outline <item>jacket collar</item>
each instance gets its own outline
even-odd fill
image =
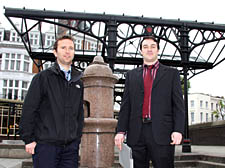
[[[167,66],[164,65],[160,63],[159,66],[159,67],[156,74],[155,80],[153,82],[153,86],[152,87],[154,88],[165,74],[166,74]]]
[[[80,80],[83,74],[83,73],[77,70],[74,65],[71,65],[71,72],[72,70],[71,75],[71,81],[70,79],[69,83],[78,81],[79,80]],[[64,75],[65,74],[61,71],[59,66],[57,62],[56,61],[52,67],[50,67],[50,70],[56,74],[62,76],[60,77],[65,78]]]
[[[152,87],[154,88],[165,74],[166,72],[167,66],[163,65],[164,64],[159,63],[159,67],[157,71],[156,76],[154,80],[153,85]],[[143,66],[137,68],[138,74],[137,80],[138,79],[140,79],[139,82],[141,89],[144,90],[144,86],[143,73]]]

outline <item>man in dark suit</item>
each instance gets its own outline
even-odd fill
[[[178,70],[161,64],[158,60],[159,44],[156,38],[151,36],[149,37],[144,37],[140,44],[140,48],[143,59],[143,66],[127,72],[126,76],[125,89],[119,114],[117,129],[117,133],[115,137],[115,144],[121,151],[121,145],[124,140],[125,136],[127,136],[127,143],[131,148],[134,161],[134,168],[149,168],[149,161],[152,160],[154,168],[174,168],[174,155],[175,145],[180,144],[182,140],[182,135],[184,132],[184,123],[185,119],[184,110],[184,105],[179,74]]]

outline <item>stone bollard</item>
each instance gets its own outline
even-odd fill
[[[86,69],[84,72],[83,80],[84,84],[84,100],[89,102],[90,113],[88,118],[85,118],[84,125],[83,134],[81,142],[80,157],[80,167],[99,168],[109,168],[113,166],[114,162],[114,137],[117,120],[113,118],[113,96],[114,86],[118,79],[117,77],[113,75],[111,70],[103,60],[102,56],[96,56],[93,61]]]

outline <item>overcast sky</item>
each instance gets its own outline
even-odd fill
[[[199,22],[212,22],[220,24],[225,24],[225,18],[223,0],[190,0],[186,1],[182,0],[136,0],[138,1],[132,0],[65,0],[61,1],[51,0],[0,0],[0,21],[4,26],[8,22],[3,14],[4,12],[3,6],[16,8],[39,9],[62,11],[64,10],[74,12],[99,13],[114,14],[118,15],[123,14],[133,16],[140,16],[157,18],[161,17],[165,19],[177,19],[194,21],[196,20]],[[191,86],[190,92],[199,92],[213,95],[214,96],[225,96],[225,79],[224,75],[225,69],[225,61],[213,69],[205,72],[196,76],[190,80]]]

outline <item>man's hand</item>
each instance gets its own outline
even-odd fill
[[[115,145],[120,149],[118,150],[122,150],[122,144],[124,140],[125,136],[123,135],[125,134],[119,133],[115,136]]]
[[[171,145],[177,145],[181,143],[182,139],[182,134],[178,132],[173,132],[171,135],[171,141],[172,139]]]
[[[27,153],[32,154],[34,154],[34,150],[36,146],[36,142],[31,142],[33,143],[27,144],[25,145],[25,149]]]

